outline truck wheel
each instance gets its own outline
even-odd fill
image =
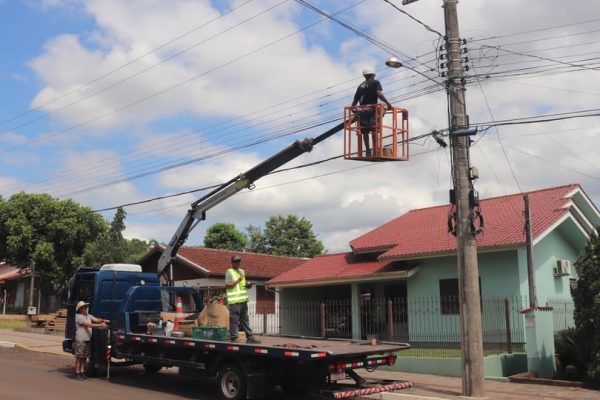
[[[226,400],[240,400],[246,398],[247,384],[247,379],[240,367],[234,364],[227,364],[219,370],[217,377],[217,388],[220,398]]]
[[[159,372],[162,368],[162,366],[161,365],[151,364],[144,363],[143,366],[144,368],[146,373],[153,374]]]

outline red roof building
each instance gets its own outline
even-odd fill
[[[449,204],[410,211],[350,241],[350,252],[317,257],[269,281],[269,285],[278,287],[307,286],[370,280],[398,278],[408,278],[417,272],[416,265],[422,265],[424,259],[456,255],[456,239],[448,230],[447,218],[452,209]],[[530,198],[534,244],[541,241],[558,227],[564,224],[562,231],[566,241],[580,248],[581,242],[600,222],[599,211],[577,183],[563,186],[528,192]],[[478,237],[477,245],[480,253],[522,248],[525,244],[524,223],[523,214],[524,210],[523,193],[480,200],[480,206],[484,220],[484,231]],[[575,234],[565,234],[571,231]]]

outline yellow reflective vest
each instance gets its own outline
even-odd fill
[[[234,268],[229,268],[226,273],[230,275],[231,281],[234,282],[238,280],[241,275],[242,280],[234,286],[226,289],[226,292],[228,304],[232,304],[243,303],[248,301],[248,295],[246,287],[245,272],[240,268],[238,273]]]

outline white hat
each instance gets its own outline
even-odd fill
[[[83,301],[79,301],[76,306],[76,311],[78,311],[81,307],[86,306],[87,306],[91,303],[88,303]]]
[[[369,66],[365,66],[363,70],[363,76],[370,75],[375,75],[375,69]]]

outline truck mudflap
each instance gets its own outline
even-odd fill
[[[410,388],[413,386],[413,382],[409,381],[397,381],[385,380],[383,381],[367,381],[360,386],[362,387],[356,387],[356,385],[346,384],[341,384],[329,385],[325,388],[313,390],[318,394],[327,398],[334,399],[341,399],[387,392]]]

